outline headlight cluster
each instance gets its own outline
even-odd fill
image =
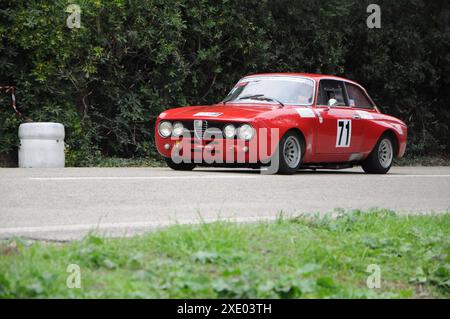
[[[161,136],[165,138],[172,136],[177,137],[181,136],[184,130],[184,125],[180,122],[175,122],[172,126],[172,123],[167,121],[161,121],[158,127],[158,131]]]
[[[223,132],[225,137],[229,139],[233,138],[236,136],[240,139],[246,140],[250,140],[255,135],[255,131],[253,127],[252,126],[248,124],[244,124],[237,128],[233,125],[229,124],[224,127],[224,128]]]
[[[161,121],[158,127],[158,131],[161,136],[167,138],[165,137],[169,137],[172,133],[173,128],[171,123],[166,121]]]
[[[176,137],[178,137],[182,135],[184,130],[184,127],[182,123],[178,122],[176,122],[175,124],[174,122],[173,128],[172,135]]]
[[[228,125],[226,125],[223,130],[224,136],[229,139],[231,139],[235,137],[236,133],[236,129],[234,125],[230,124]]]
[[[241,139],[245,140],[249,140],[254,137],[255,132],[254,128],[250,125],[246,124],[244,124],[238,128],[238,137]]]
[[[224,127],[223,132],[225,138],[230,139],[234,138],[236,135],[240,139],[246,140],[250,140],[255,134],[255,130],[251,125],[247,124],[240,125],[237,129],[233,124],[228,124]],[[161,137],[166,138],[171,136],[178,137],[182,135],[185,129],[181,122],[176,122],[173,124],[168,121],[161,121],[158,127],[158,131]]]

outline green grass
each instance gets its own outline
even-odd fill
[[[0,297],[7,298],[21,297],[140,298],[307,298],[418,298],[429,297],[448,298],[450,294],[450,214],[401,216],[386,210],[339,212],[338,217],[304,217],[252,224],[238,224],[223,222],[187,226],[179,225],[128,239],[105,239],[91,235],[83,240],[64,244],[32,243],[17,238],[0,243]],[[67,274],[66,269],[69,264],[78,264],[81,269],[81,289],[69,289],[66,285]],[[377,264],[381,270],[381,289],[370,289],[366,286],[367,266]]]
[[[150,158],[152,157],[144,158],[129,158],[107,157],[102,157],[97,161],[99,162],[92,166],[99,167],[162,167],[167,166],[161,157]]]

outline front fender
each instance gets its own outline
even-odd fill
[[[258,127],[277,128],[279,129],[277,145],[282,137],[290,130],[295,130],[302,135],[305,141],[304,160],[307,161],[313,156],[314,130],[318,122],[318,118],[314,111],[311,108],[311,117],[302,117],[295,108],[286,108],[284,109],[275,110],[268,114],[264,114],[264,118],[258,118],[256,121]]]

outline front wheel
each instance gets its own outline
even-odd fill
[[[391,137],[384,135],[380,139],[366,160],[362,163],[362,167],[365,172],[371,174],[386,174],[390,169],[393,163],[394,157],[394,143]]]
[[[170,158],[165,158],[165,159],[167,166],[174,170],[185,171],[189,171],[193,170],[196,166],[196,164],[192,163],[186,163],[182,162],[180,163],[176,163]]]
[[[299,168],[302,157],[302,145],[300,136],[294,132],[289,132],[284,135],[279,144],[278,149],[278,153],[279,165],[277,173],[285,175],[291,175],[295,173]]]

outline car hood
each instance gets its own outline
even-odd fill
[[[161,113],[159,117],[162,119],[173,120],[185,120],[204,119],[222,121],[222,120],[233,121],[248,121],[258,117],[261,113],[269,112],[277,108],[277,105],[267,104],[243,104],[231,103],[229,104],[218,104],[206,106],[193,106],[177,108],[168,110]]]

